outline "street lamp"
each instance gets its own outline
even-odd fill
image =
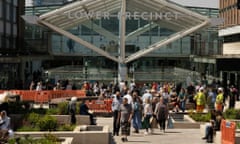
[[[132,80],[134,81],[135,80],[134,76],[134,72],[135,70],[134,63],[130,68],[129,70],[132,75]]]
[[[88,76],[88,61],[85,61],[84,68],[85,66],[85,79],[87,82]]]

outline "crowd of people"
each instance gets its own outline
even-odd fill
[[[139,133],[139,129],[145,128],[145,135],[151,134],[153,127],[152,122],[154,118],[159,125],[161,131],[165,133],[166,126],[166,122],[169,118],[169,111],[171,108],[171,112],[185,112],[187,103],[192,103],[196,107],[195,111],[198,113],[206,112],[210,112],[214,111],[214,115],[211,119],[211,124],[206,131],[206,136],[202,139],[207,139],[208,143],[212,141],[213,131],[219,130],[222,116],[223,109],[226,107],[226,98],[229,102],[229,108],[234,108],[234,106],[238,96],[238,92],[236,88],[232,86],[225,90],[221,85],[207,85],[195,85],[191,84],[185,88],[181,84],[167,83],[160,84],[155,82],[149,85],[145,84],[140,88],[134,84],[129,84],[125,83],[114,89],[112,106],[113,116],[113,135],[118,136],[121,128],[122,138],[122,142],[127,141],[127,137],[130,133],[131,126],[133,128],[135,133]],[[211,137],[208,140],[207,137]]]
[[[118,136],[121,129],[122,139],[123,142],[127,141],[127,137],[130,133],[131,126],[134,128],[134,133],[139,133],[140,129],[144,128],[146,136],[153,131],[153,121],[157,122],[162,132],[165,132],[166,126],[166,122],[169,118],[169,108],[173,112],[186,112],[186,104],[190,103],[194,105],[195,111],[199,113],[206,112],[211,112],[214,110],[215,117],[212,117],[211,124],[206,129],[206,135],[203,139],[211,138],[213,130],[218,130],[217,121],[216,117],[220,116],[226,106],[227,99],[228,101],[228,108],[234,108],[236,102],[239,98],[237,88],[232,85],[224,88],[220,83],[213,82],[211,85],[190,83],[184,87],[181,83],[165,82],[161,83],[153,82],[152,83],[136,84],[132,80],[129,84],[127,81],[123,81],[116,83],[111,82],[107,84],[103,83],[100,84],[98,81],[91,83],[84,81],[81,88],[87,92],[87,96],[97,96],[101,99],[109,98],[113,98],[112,106],[113,116],[113,135]],[[72,85],[69,81],[61,82],[59,81],[53,89],[54,90],[63,90],[72,89]],[[76,123],[75,117],[75,111],[72,112],[72,124]],[[38,85],[42,84],[37,82],[36,90],[39,90]],[[87,109],[87,115],[91,115]],[[91,118],[91,123],[93,123],[92,116]],[[74,108],[74,100],[72,104]],[[84,109],[84,101],[82,105]]]

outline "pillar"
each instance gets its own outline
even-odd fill
[[[128,76],[127,75],[127,68],[126,64],[122,63],[119,63],[118,66],[118,82],[123,81],[121,80],[126,81]]]

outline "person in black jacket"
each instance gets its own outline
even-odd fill
[[[221,121],[223,118],[222,112],[220,111],[216,111],[214,119],[210,120],[210,125],[207,126],[206,129],[205,137],[201,138],[207,141],[205,142],[212,143],[213,141],[213,136],[215,131],[220,131],[221,125]]]
[[[84,99],[80,105],[80,115],[89,115],[90,117],[90,124],[92,125],[96,125],[94,121],[94,119],[93,112],[92,114],[89,110],[89,108],[86,104]]]
[[[71,100],[68,105],[68,112],[71,116],[71,125],[75,125],[76,123],[76,115],[75,117],[76,111],[76,104],[77,98],[76,97],[72,97]]]

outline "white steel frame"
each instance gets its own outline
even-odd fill
[[[47,27],[65,36],[90,49],[101,55],[119,63],[125,64],[137,59],[174,41],[192,33],[206,26],[210,25],[210,20],[206,17],[180,6],[172,3],[165,0],[80,0],[67,5],[42,15],[38,19],[38,23]],[[179,31],[165,39],[158,42],[136,52],[127,57],[125,51],[125,45],[126,41],[130,40],[155,27],[159,25],[171,29]],[[164,12],[166,11],[175,12],[185,16],[174,20],[155,20],[148,24],[132,32],[126,36],[126,11],[136,11],[143,12]],[[93,30],[111,40],[118,41],[119,45],[119,57],[114,56],[77,36],[74,35],[67,31],[67,29],[74,27],[81,24],[89,28],[93,28]],[[70,19],[66,14],[70,12],[77,12],[81,11],[85,12],[94,11],[100,11],[100,10],[112,13],[119,11],[121,15],[119,18],[119,36],[115,35],[109,31],[91,22],[88,18]]]

